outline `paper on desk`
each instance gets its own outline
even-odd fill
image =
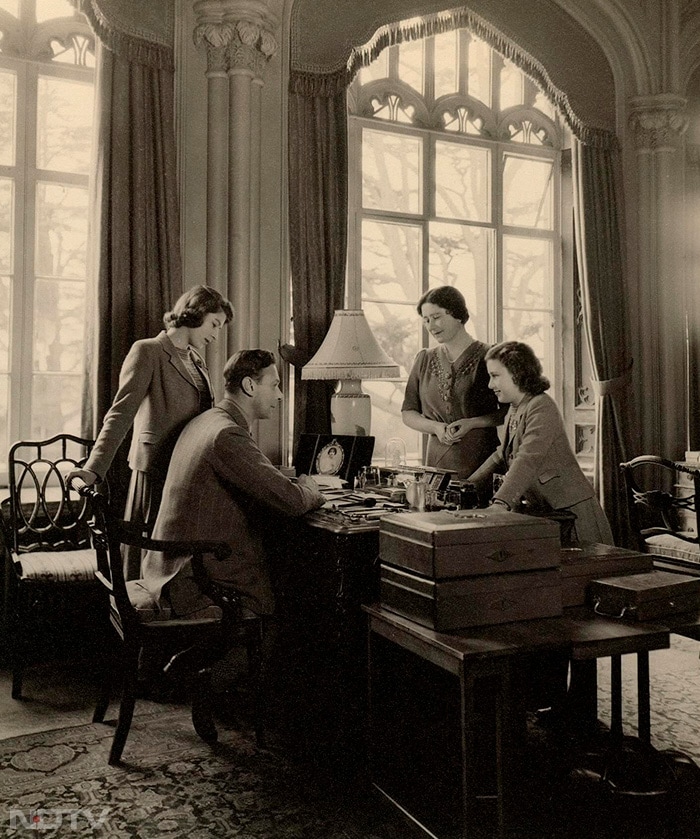
[[[321,490],[326,489],[340,489],[348,485],[339,476],[325,475],[319,475],[317,474],[312,476],[314,480],[318,485]]]

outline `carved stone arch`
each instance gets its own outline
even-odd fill
[[[498,124],[497,139],[504,141],[511,141],[512,135],[509,129],[514,125],[522,125],[527,121],[540,136],[540,143],[543,147],[559,149],[563,147],[563,139],[554,122],[541,112],[536,109],[519,106],[513,106],[502,113]]]
[[[443,115],[448,113],[456,118],[459,109],[467,109],[472,122],[475,118],[481,121],[480,136],[495,140],[498,135],[497,122],[493,111],[484,103],[472,97],[456,94],[450,94],[439,98],[435,103],[432,109],[431,119],[433,126],[445,129]]]
[[[681,93],[686,94],[700,68],[700,10],[693,7],[690,12],[681,18],[681,38],[680,51]]]
[[[371,117],[376,113],[371,102],[378,100],[386,105],[390,96],[396,96],[401,100],[404,111],[407,106],[414,108],[414,114],[412,120],[413,124],[428,128],[431,127],[430,120],[430,115],[422,96],[413,88],[407,84],[398,80],[377,80],[368,83],[362,87],[357,95],[355,112],[358,116]]]
[[[654,91],[657,72],[650,48],[631,12],[625,6],[624,0],[590,0],[583,4],[578,0],[555,0],[558,6],[568,14],[591,35],[603,51],[609,63],[615,79],[616,96],[619,104],[630,95],[647,95]],[[618,107],[618,114],[625,109]]]

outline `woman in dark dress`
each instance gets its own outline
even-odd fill
[[[426,465],[452,471],[458,478],[468,478],[499,446],[497,428],[506,413],[488,387],[488,373],[483,359],[489,346],[475,339],[465,329],[469,316],[464,298],[458,290],[447,285],[427,291],[417,304],[417,311],[422,316],[425,327],[438,343],[436,347],[421,350],[417,355],[407,383],[402,410],[402,421],[410,428],[429,435]]]

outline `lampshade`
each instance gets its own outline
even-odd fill
[[[338,388],[331,398],[331,425],[333,433],[361,436],[370,434],[371,405],[370,396],[362,391],[361,380],[399,377],[399,366],[392,361],[381,348],[373,335],[362,310],[336,310],[330,328],[319,349],[310,361],[301,370],[301,379],[339,380]]]
[[[355,379],[378,379],[399,377],[399,368],[381,348],[373,335],[362,310],[336,310],[331,325],[323,342],[313,357],[303,368],[301,374],[302,379],[322,379],[326,380]]]

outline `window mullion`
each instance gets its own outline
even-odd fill
[[[37,65],[27,65],[26,81],[24,125],[25,129],[23,148],[24,152],[24,201],[22,246],[24,262],[21,281],[22,289],[21,297],[22,325],[21,334],[15,346],[20,348],[19,381],[23,383],[20,394],[19,404],[19,423],[22,430],[31,429],[31,421],[33,386],[33,345],[36,239],[36,199],[38,172],[36,164],[38,75]]]

